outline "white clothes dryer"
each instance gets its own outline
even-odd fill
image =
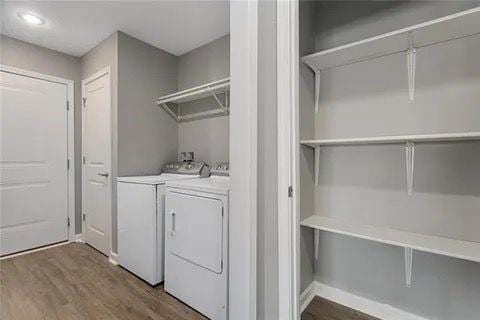
[[[222,163],[222,170],[213,170],[214,175],[205,179],[195,179],[179,181],[170,181],[166,183],[165,236],[165,290],[212,320],[226,320],[228,316],[228,223],[230,178],[218,174],[228,175],[228,164]],[[214,168],[220,168],[218,164]]]

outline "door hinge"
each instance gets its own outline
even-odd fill
[[[71,169],[70,168],[70,161],[71,160],[67,159],[67,170]]]
[[[224,207],[222,205],[222,217],[224,217]]]
[[[83,160],[83,164],[87,163],[86,162],[86,159],[84,155],[82,162]]]
[[[82,220],[85,221],[86,219],[86,215],[84,212],[82,215]]]
[[[67,220],[67,227],[70,227],[70,217],[68,217]]]
[[[67,111],[69,111],[69,102],[67,99],[66,104]]]
[[[86,102],[87,98],[83,97],[85,98],[82,98],[83,106],[84,107],[86,107]]]
[[[293,188],[294,187],[290,186],[288,188],[288,196],[289,198],[293,197]]]

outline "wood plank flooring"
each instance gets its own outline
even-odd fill
[[[110,264],[107,258],[85,244],[72,243],[0,261],[0,320],[32,320],[41,319],[82,320],[86,319],[127,320],[143,319],[176,320],[203,320],[207,319],[173,297],[165,293],[162,286],[152,287],[120,267]]]
[[[316,296],[304,311],[301,316],[302,320],[381,320],[371,316],[328,300]]]
[[[84,320],[88,319],[123,320],[147,319],[152,320],[206,320],[206,318],[165,292],[162,286],[153,287],[120,267],[111,265],[105,256],[85,244],[72,243],[0,261],[0,320],[57,320]],[[316,296],[302,315],[302,320],[380,320]]]

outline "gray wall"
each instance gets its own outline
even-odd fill
[[[214,163],[218,161],[229,161],[229,139],[228,135],[229,131],[229,117],[222,116],[213,118],[192,121],[179,123],[178,128],[178,152],[189,151],[193,151],[197,160],[205,161],[208,164],[213,166]]]
[[[118,33],[115,32],[84,55],[81,59],[81,69],[82,79],[85,79],[106,67],[110,65],[111,89],[111,102],[112,106],[111,113],[112,120],[111,124],[112,152],[112,164],[111,181],[116,181],[118,174],[118,125],[118,44]],[[112,183],[112,251],[117,253],[117,200],[116,183]]]
[[[132,175],[155,174],[159,173],[161,167],[168,162],[176,161],[178,144],[177,123],[163,108],[157,106],[156,101],[159,96],[174,92],[176,88],[177,57],[119,31],[118,36],[118,170],[119,176]]]
[[[304,64],[299,61],[299,120],[300,124],[299,133],[301,139],[308,139],[315,134],[314,121],[314,76],[310,69]],[[300,146],[300,153],[299,157],[300,165],[300,185],[298,190],[300,197],[300,219],[304,219],[311,215],[314,210],[314,176],[313,151],[311,147]],[[301,1],[299,7],[299,13],[300,17],[299,26],[299,55],[302,56],[311,53],[315,51],[314,44],[314,3],[309,1]],[[314,277],[313,242],[313,230],[309,228],[301,228],[300,239],[300,289],[303,291],[313,281]]]
[[[226,35],[194,50],[179,56],[178,65],[178,71],[177,86],[179,91],[201,85],[205,83],[229,77],[229,65],[230,61],[229,57],[230,53],[230,36]]]
[[[80,59],[63,53],[34,45],[5,36],[1,34],[0,43],[1,51],[0,56],[2,64],[40,73],[59,77],[75,81],[75,160],[75,187],[76,195],[75,199],[76,233],[81,233],[81,82]]]
[[[174,92],[176,88],[177,57],[163,51],[121,32],[115,32],[82,57],[82,80],[107,66],[111,66],[112,110],[112,181],[116,181],[117,176],[148,174],[157,174],[165,163],[176,160],[178,133],[177,123],[161,108],[156,105],[156,100],[160,95]],[[117,201],[116,184],[114,183],[112,210],[112,251],[117,253]]]
[[[257,157],[258,166],[257,187],[257,299],[257,316],[259,320],[278,320],[278,271],[277,186],[277,98],[276,83],[277,79],[276,60],[276,1],[260,1],[258,8],[258,96],[258,134]]]
[[[315,189],[314,211],[347,220],[448,237],[479,241],[478,231],[480,226],[480,143],[419,144],[416,149],[414,196],[406,196],[404,153],[403,146],[334,147],[321,149],[320,186]],[[417,91],[415,104],[408,103],[405,56],[401,54],[322,72],[321,108],[315,120],[315,137],[347,137],[412,133],[476,131],[480,130],[480,113],[478,106],[480,87],[480,65],[477,58],[480,47],[480,37],[476,36],[417,50]],[[314,278],[323,283],[433,319],[477,319],[480,312],[480,264],[427,253],[415,252],[414,257],[412,288],[405,288],[403,250],[399,248],[322,232],[319,261],[314,264],[315,271]],[[327,48],[424,21],[479,5],[471,2],[332,2],[316,4],[316,49]],[[313,174],[309,176],[302,175],[302,191],[310,187]],[[302,266],[302,281],[305,286],[312,275],[310,270]],[[302,260],[312,265],[312,255]],[[308,163],[303,170],[314,170]],[[304,151],[305,158],[314,158]],[[305,124],[312,125],[312,121],[305,120]]]
[[[230,36],[226,35],[203,46],[178,57],[178,62],[177,85],[179,91],[229,77]],[[178,131],[179,139],[178,152],[187,151],[194,151],[196,160],[204,161],[211,165],[217,161],[228,161],[229,147],[229,116],[216,117],[218,118],[196,120],[179,124]],[[218,105],[213,98],[206,98],[195,102],[185,103],[181,105],[181,115],[204,111],[218,108]],[[223,95],[219,97],[223,100]]]

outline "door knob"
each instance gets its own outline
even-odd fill
[[[98,173],[99,176],[102,176],[106,178],[109,176],[109,173],[105,173],[107,172],[103,173]]]

